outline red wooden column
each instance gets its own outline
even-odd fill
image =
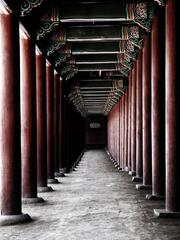
[[[131,92],[132,96],[131,101],[131,168],[130,175],[134,176],[136,173],[136,63],[135,63],[132,70],[132,85]]]
[[[61,77],[60,79],[60,85],[59,89],[60,93],[59,98],[59,167],[60,175],[63,177],[66,170],[65,171],[64,162],[64,150],[63,146],[64,136],[63,138],[64,130],[64,99],[64,83]]]
[[[152,128],[151,133],[152,131],[152,194],[145,197],[150,200],[156,199],[160,199],[164,198],[165,192],[165,43],[165,36],[163,27],[165,22],[164,8],[158,8],[153,19],[152,30],[152,38],[151,63],[152,67],[151,72],[151,103],[152,101],[151,107],[152,117],[151,115]]]
[[[142,51],[139,51],[137,61],[137,75],[136,94],[136,176],[131,180],[134,182],[142,182],[142,167],[143,169],[142,160]]]
[[[124,139],[125,143],[125,154],[124,156],[125,160],[124,158],[125,162],[125,171],[129,170],[128,169],[128,89],[125,94],[125,141]]]
[[[165,84],[166,94],[165,96],[166,106],[165,110],[166,114],[165,122],[166,134],[166,206],[165,210],[155,210],[155,214],[160,217],[180,217],[180,190],[179,186],[180,180],[180,124],[180,116],[178,111],[180,103],[180,93],[179,70],[179,47],[178,38],[179,34],[178,19],[178,1],[174,0],[168,0],[167,2],[165,15],[166,27],[165,43],[166,47],[165,53],[166,55],[165,59],[166,59],[165,65],[166,69],[165,76]]]
[[[15,224],[25,221],[29,221],[30,217],[26,214],[22,214],[21,203],[21,159],[20,136],[20,77],[19,46],[19,19],[17,15],[7,10],[5,5],[1,1],[0,20],[0,102],[1,104],[0,111],[0,179],[0,226],[4,225]]]
[[[47,155],[46,151],[47,147],[46,138],[47,138],[46,123],[46,63],[44,55],[37,49],[36,50],[36,95],[37,117],[37,178],[38,192],[43,192],[52,191],[52,188],[47,186]]]
[[[122,164],[123,162],[122,166],[122,170],[125,171],[125,165],[126,167],[125,162],[125,95],[123,95],[122,98]]]
[[[129,74],[129,82],[128,97],[128,168],[126,170],[128,171],[129,170],[130,172],[131,168],[131,92],[132,76],[132,69]]]
[[[138,189],[151,189],[152,178],[151,161],[151,41],[150,36],[151,35],[147,34],[144,39],[143,56],[143,63],[142,90],[142,101],[143,107],[142,111],[143,121],[143,184],[137,184],[136,187]]]
[[[56,183],[60,183],[59,182],[58,180],[54,178],[55,171],[54,150],[54,106],[54,71],[52,66],[46,59],[46,116],[47,120],[46,124],[47,128],[47,171],[48,183],[52,184]]]
[[[119,119],[120,129],[119,134],[120,138],[120,142],[119,145],[120,143],[119,147],[120,145],[119,149],[120,159],[119,170],[122,170],[123,166],[122,153],[123,149],[122,148],[122,96],[120,99],[119,106],[120,118]]]
[[[119,114],[120,116],[119,109],[119,101],[116,105],[116,139],[117,137],[116,144],[116,158],[118,167],[118,171],[120,167],[119,164],[119,145],[120,141],[118,140],[120,140],[119,133],[119,125],[120,127],[119,122]]]
[[[28,36],[20,34],[21,38],[20,42],[21,72],[20,84],[21,94],[21,146],[22,170],[22,191],[23,203],[38,203],[43,201],[43,199],[37,197],[37,157],[36,152],[37,154],[36,135],[37,131],[36,130],[36,79],[35,56],[35,45],[32,39]]]
[[[120,115],[119,106],[119,102],[118,100],[117,107],[117,119],[116,120],[117,124],[117,128],[116,132],[117,136],[117,156],[118,170],[120,169],[119,161],[120,159],[120,153],[119,149],[120,145],[120,137],[119,133],[120,123]]]
[[[54,163],[55,177],[60,177],[61,175],[59,171],[60,171],[59,151],[59,109],[60,111],[59,106],[60,106],[59,101],[60,88],[59,86],[60,84],[58,72],[54,71]]]

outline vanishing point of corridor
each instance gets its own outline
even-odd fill
[[[163,202],[153,202],[145,200],[144,195],[145,192],[136,190],[130,178],[126,172],[119,172],[112,163],[104,150],[87,150],[75,170],[71,172],[61,179],[61,184],[53,185],[54,192],[41,193],[41,195],[46,201],[43,203],[28,205],[23,205],[23,211],[29,213],[32,217],[34,221],[30,224],[24,224],[15,226],[1,227],[0,236],[0,240],[33,240],[47,240],[66,240],[121,240],[161,240],[176,240],[180,238],[179,220],[157,219],[153,216],[152,209],[162,207]]]

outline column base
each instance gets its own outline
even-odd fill
[[[125,171],[128,172],[130,171],[130,168],[129,167],[125,167]]]
[[[50,179],[46,180],[48,181],[48,184],[59,184],[60,183],[57,179],[53,178],[54,179]]]
[[[136,174],[136,172],[134,171],[129,171],[129,175],[131,176],[135,176]]]
[[[136,189],[139,190],[151,190],[152,188],[152,186],[151,185],[137,184],[136,185]]]
[[[122,171],[122,167],[119,166],[118,169],[120,171]]]
[[[13,225],[25,223],[32,221],[31,217],[27,214],[20,214],[18,215],[0,215],[0,226],[4,226]]]
[[[143,181],[142,177],[135,176],[133,177],[132,178],[132,182],[138,183],[142,183]]]
[[[37,189],[39,193],[48,192],[52,192],[53,190],[53,188],[48,186],[46,187],[38,187]]]
[[[67,169],[65,168],[60,168],[60,173],[66,173]]]
[[[148,200],[165,200],[165,196],[158,195],[148,194],[146,196],[147,201]]]
[[[154,213],[155,217],[160,218],[180,218],[180,212],[172,212],[165,209],[154,209]]]
[[[22,204],[29,204],[40,203],[44,202],[44,199],[40,197],[35,197],[37,198],[22,198]]]
[[[65,177],[65,174],[64,173],[60,173],[56,172],[55,175],[55,177]]]

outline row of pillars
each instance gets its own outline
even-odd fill
[[[28,221],[32,218],[27,214],[22,214],[22,203],[37,203],[45,201],[37,196],[37,192],[44,192],[53,190],[47,183],[60,183],[55,177],[61,177],[64,173],[64,168],[69,170],[84,147],[83,127],[84,121],[80,115],[75,111],[69,102],[65,89],[66,85],[54,69],[52,64],[46,60],[46,54],[37,49],[32,37],[25,33],[19,35],[19,20],[15,13],[7,12],[4,13],[0,12],[0,98],[1,105],[0,112],[0,216],[0,225],[15,224],[21,222]],[[79,132],[79,141],[75,140]]]
[[[180,217],[180,190],[179,186],[180,180],[180,163],[179,159],[180,153],[180,123],[178,107],[180,102],[180,89],[178,63],[178,47],[177,38],[178,34],[177,19],[177,0],[168,0],[165,8],[157,7],[153,21],[152,28],[152,32],[147,34],[144,38],[143,49],[139,51],[137,58],[129,75],[129,86],[127,90],[108,116],[108,149],[112,156],[116,161],[116,165],[120,170],[127,171],[133,176],[132,181],[137,183],[136,189],[152,189],[152,194],[146,196],[147,199],[165,199],[165,210],[154,210],[155,215],[159,217]]]

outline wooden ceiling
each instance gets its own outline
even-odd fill
[[[118,101],[120,97],[124,94],[128,85],[128,74],[132,67],[139,50],[142,48],[144,35],[151,31],[151,25],[153,16],[157,7],[165,2],[161,0],[154,1],[148,0],[145,1],[121,0],[52,0],[21,0],[21,22],[34,38],[40,49],[46,53],[48,59],[54,66],[68,86],[69,92],[68,91],[69,98],[81,114],[86,117],[91,114],[102,114],[106,115]]]

